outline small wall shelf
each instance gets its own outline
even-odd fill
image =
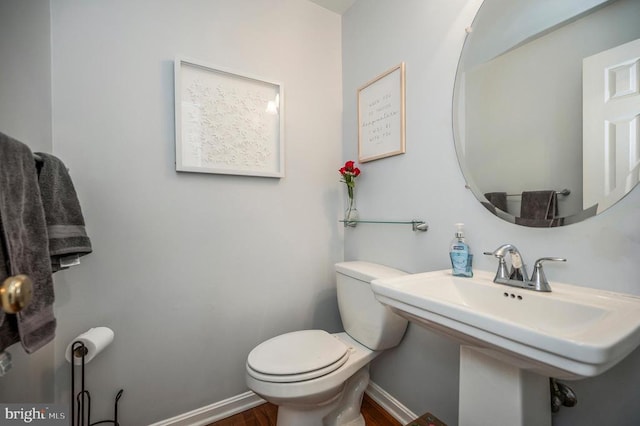
[[[339,222],[343,223],[345,227],[356,227],[358,223],[379,224],[407,224],[412,225],[412,231],[418,231],[425,232],[428,230],[428,226],[425,221],[420,220],[402,221],[391,221],[369,220],[340,220]]]

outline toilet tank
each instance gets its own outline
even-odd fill
[[[384,350],[398,345],[404,335],[407,325],[407,321],[394,313],[387,307],[378,302],[371,287],[371,281],[380,278],[388,278],[405,275],[402,271],[381,265],[362,261],[336,263],[338,305],[344,329],[350,336],[365,346],[373,350]]]

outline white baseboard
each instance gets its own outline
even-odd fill
[[[366,390],[367,395],[378,404],[393,417],[402,424],[408,424],[413,420],[415,420],[418,416],[411,411],[391,395],[374,382],[370,382]]]
[[[204,426],[250,409],[267,402],[251,391],[244,393],[210,405],[155,423],[149,426]],[[365,392],[387,412],[402,424],[406,424],[418,417],[396,399],[373,382],[370,382]]]
[[[150,425],[151,426],[204,426],[258,406],[267,402],[251,391],[244,393],[200,408]]]

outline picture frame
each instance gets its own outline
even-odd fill
[[[387,71],[360,87],[357,92],[358,138],[358,160],[362,163],[405,153],[406,149],[405,142],[405,63],[403,62]]]
[[[174,68],[175,92],[175,159],[176,171],[280,178],[284,177],[284,86],[280,83],[183,58],[176,58]]]

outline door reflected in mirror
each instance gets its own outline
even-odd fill
[[[457,155],[469,188],[488,209],[505,220],[527,226],[551,227],[573,223],[597,214],[611,206],[634,188],[639,179],[640,167],[640,61],[640,2],[636,0],[589,0],[554,2],[498,0],[485,0],[478,13],[463,48],[457,72],[453,106],[454,130]]]

